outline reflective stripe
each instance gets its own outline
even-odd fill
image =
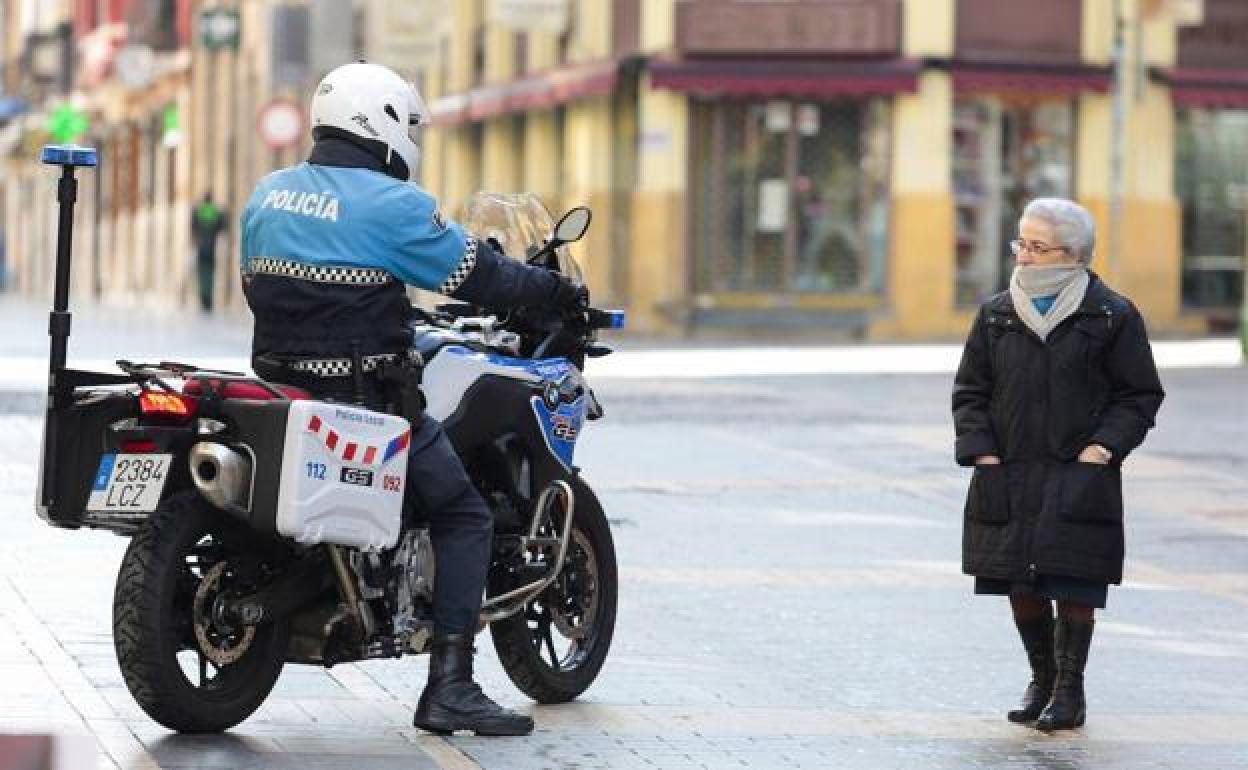
[[[476,266],[479,243],[475,237],[469,236],[466,241],[464,254],[460,261],[441,285],[438,290],[439,293],[448,296],[461,286]]]
[[[304,359],[290,362],[288,366],[293,371],[319,377],[344,377],[352,375],[352,361],[349,357],[338,359]],[[401,356],[394,354],[382,354],[361,357],[362,369],[366,373],[376,370],[381,363],[397,361]]]
[[[294,278],[321,283],[352,285],[384,285],[396,279],[383,269],[320,265],[311,265],[295,261],[269,257],[252,257],[244,269],[245,274],[263,274]]]

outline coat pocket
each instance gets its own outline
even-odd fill
[[[1073,462],[1064,465],[1059,508],[1062,517],[1072,521],[1116,525],[1122,523],[1123,509],[1120,472],[1116,466],[1091,463]]]
[[[975,467],[969,489],[965,512],[968,517],[980,523],[1001,525],[1007,523],[1010,517],[1009,488],[1005,464],[979,465]]]

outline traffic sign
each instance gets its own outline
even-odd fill
[[[297,144],[304,134],[304,112],[302,107],[292,100],[279,98],[271,101],[262,106],[257,116],[257,129],[262,141],[273,150],[280,150]]]

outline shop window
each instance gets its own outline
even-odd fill
[[[955,198],[956,278],[955,296],[959,307],[972,307],[1007,285],[1014,264],[1007,243],[1016,236],[1018,219],[1026,203],[1035,198],[1052,196],[1070,198],[1073,194],[1074,164],[1074,106],[1069,100],[1015,102],[992,96],[959,99],[955,105],[953,129],[953,189]]]
[[[694,246],[698,290],[711,292],[764,291],[819,293],[877,292],[883,287],[888,241],[888,164],[890,140],[890,104],[886,99],[821,102],[774,100],[766,102],[706,101],[697,103],[694,142]]]
[[[1183,258],[1182,297],[1185,305],[1194,308],[1231,310],[1239,306],[1244,289],[1244,264],[1248,234],[1248,110],[1186,109],[1179,112],[1176,135],[1176,188],[1182,211],[1182,234]]]

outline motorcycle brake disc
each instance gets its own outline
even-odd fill
[[[565,638],[573,640],[581,639],[593,625],[598,610],[597,587],[598,573],[596,560],[589,542],[581,532],[573,528],[570,546],[575,546],[585,559],[584,565],[578,565],[576,569],[579,579],[590,582],[588,589],[589,601],[581,608],[579,625],[574,624],[574,619],[561,611],[557,602],[550,602],[549,606],[553,625]],[[565,563],[564,570],[566,579],[570,565]]]
[[[213,567],[204,576],[196,591],[193,604],[194,633],[201,653],[210,661],[219,667],[235,663],[247,652],[254,638],[256,629],[254,625],[242,626],[241,636],[232,645],[227,642],[225,646],[218,646],[209,636],[209,630],[220,631],[216,626],[213,609],[216,601],[220,596],[218,587],[227,565],[223,560]],[[236,636],[239,632],[233,629],[229,636]]]

